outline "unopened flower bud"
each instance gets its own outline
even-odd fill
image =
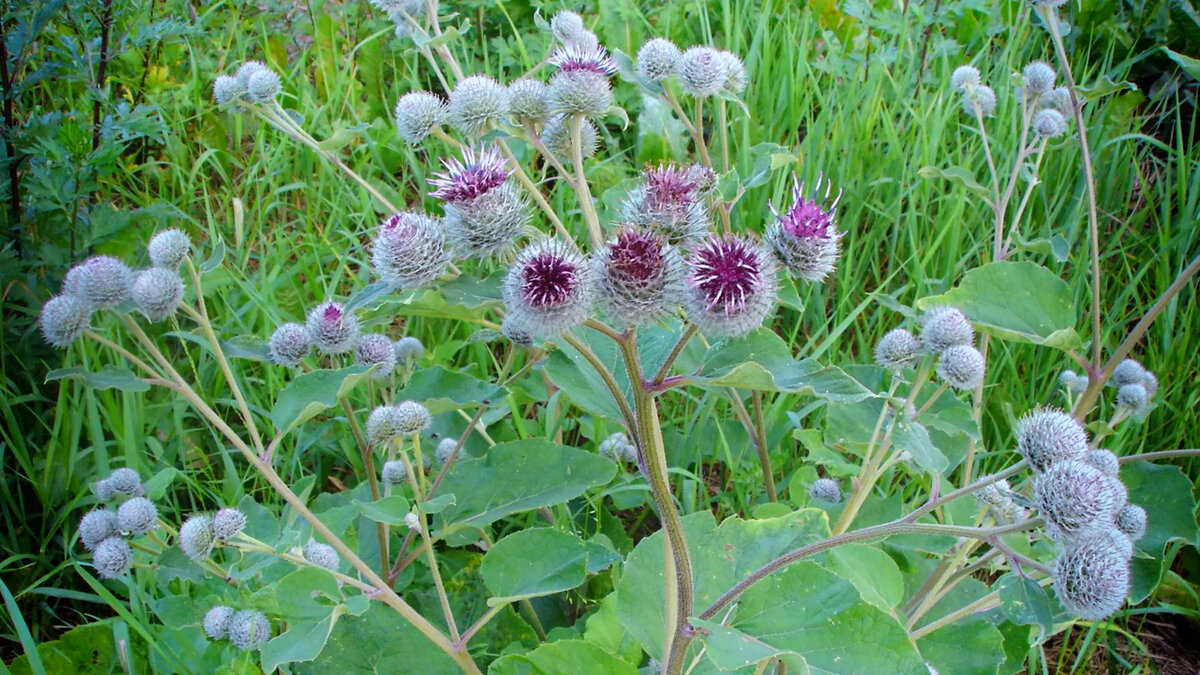
[[[100,576],[106,579],[111,579],[123,576],[129,572],[132,562],[132,550],[128,542],[120,537],[109,537],[98,543],[93,551],[93,564]]]
[[[407,336],[395,342],[394,349],[398,363],[406,368],[411,368],[421,358],[424,353],[424,347],[420,340],[411,336]]]
[[[637,452],[636,448],[625,434],[621,432],[616,432],[607,437],[599,446],[599,453],[622,462],[633,463],[637,461]]]
[[[908,330],[901,328],[897,328],[890,331],[879,340],[874,351],[875,362],[880,366],[890,371],[900,371],[914,363],[920,352],[920,344],[916,337]]]
[[[231,620],[235,613],[235,609],[225,606],[218,605],[210,609],[205,615],[203,621],[203,630],[210,640],[214,641],[224,639],[228,637],[228,628]]]
[[[340,561],[340,559],[336,551],[332,546],[318,542],[314,539],[310,538],[303,550],[303,555],[306,560],[315,565],[333,571],[337,571]]]
[[[448,117],[448,107],[441,97],[424,91],[407,93],[399,99],[393,111],[393,117],[399,136],[410,145],[417,145],[437,127],[444,124]]]
[[[1098,621],[1112,615],[1124,604],[1130,585],[1129,542],[1125,535],[1110,526],[1075,545],[1066,548],[1055,562],[1053,575],[1055,593],[1066,610],[1083,620]]]
[[[1034,479],[1034,502],[1046,524],[1046,533],[1060,543],[1085,537],[1097,529],[1111,527],[1114,519],[1126,502],[1126,489],[1120,481],[1081,461],[1065,460],[1052,465]]]
[[[144,488],[141,482],[140,477],[136,471],[130,468],[122,467],[112,471],[107,479],[114,493],[129,496],[140,496],[144,493]]]
[[[82,543],[86,549],[93,550],[102,541],[110,537],[119,536],[120,530],[116,513],[109,509],[101,508],[89,511],[79,522],[79,535]]]
[[[810,499],[816,500],[820,500],[833,503],[839,503],[842,498],[842,493],[839,484],[834,480],[830,478],[818,478],[810,487],[809,495]]]
[[[550,24],[551,30],[555,38],[564,43],[578,37],[586,30],[581,16],[573,11],[567,10],[561,10],[552,17]]]
[[[381,472],[381,478],[384,483],[390,486],[394,487],[402,485],[406,482],[407,476],[407,468],[405,464],[402,460],[392,460],[384,463]]]
[[[212,527],[215,538],[220,541],[227,541],[235,537],[243,531],[247,523],[247,519],[244,513],[235,507],[224,507],[217,511],[212,518]]]
[[[396,420],[400,433],[405,434],[417,433],[429,428],[431,421],[431,416],[426,407],[420,403],[411,400],[402,402],[396,406],[397,411]]]
[[[53,297],[43,305],[39,319],[39,325],[45,341],[55,347],[65,348],[81,336],[89,328],[92,312],[86,300],[74,295],[61,295]]]
[[[273,101],[279,94],[281,90],[281,83],[279,75],[269,69],[264,68],[257,71],[248,78],[247,85],[247,97],[251,102],[263,104]]]
[[[920,338],[925,350],[933,354],[940,354],[948,348],[957,345],[973,345],[974,339],[974,330],[970,322],[962,312],[956,308],[948,306],[938,306],[932,308],[924,313],[921,318],[922,328]]]
[[[252,651],[261,647],[271,636],[271,628],[268,620],[263,613],[252,610],[244,610],[238,612],[231,617],[227,629],[230,642],[235,646],[245,651]]]
[[[1115,523],[1118,529],[1132,541],[1138,541],[1145,535],[1147,523],[1147,514],[1144,508],[1136,505],[1128,504],[1118,513]]]
[[[474,137],[480,135],[490,123],[500,118],[507,112],[509,105],[508,89],[492,78],[485,75],[474,75],[461,80],[451,92],[449,106],[449,123],[468,137]]]
[[[437,446],[435,455],[438,463],[444,465],[449,461],[456,448],[458,447],[458,443],[456,439],[447,437],[442,439]]]
[[[548,101],[548,89],[545,83],[529,78],[521,78],[509,84],[509,114],[515,124],[519,125],[534,124],[544,124],[550,116],[550,109]]]
[[[370,377],[375,380],[386,380],[396,367],[396,353],[392,342],[387,336],[380,334],[366,334],[359,342],[356,349],[356,365],[375,366]]]
[[[1082,425],[1064,412],[1054,409],[1038,408],[1025,415],[1020,421],[1017,432],[1018,440],[1018,451],[1036,471],[1044,471],[1052,464],[1059,461],[1080,459],[1089,451],[1087,434]]]
[[[960,390],[973,390],[982,383],[985,373],[986,366],[984,357],[980,351],[971,345],[954,345],[942,350],[937,367],[937,373],[940,378],[951,387]]]
[[[1066,130],[1066,121],[1062,114],[1058,111],[1050,108],[1046,108],[1039,111],[1035,116],[1033,123],[1033,128],[1036,134],[1043,138],[1053,138],[1062,135]]]
[[[1131,383],[1119,387],[1116,399],[1118,407],[1124,408],[1135,413],[1143,411],[1148,406],[1148,395],[1144,386],[1140,383]]]
[[[980,85],[980,71],[976,67],[969,65],[963,65],[956,68],[951,75],[950,81],[952,88],[956,91],[961,93]]]
[[[182,280],[176,270],[160,267],[154,267],[138,273],[131,289],[132,298],[144,315],[152,322],[157,322],[172,316],[181,304],[184,290]]]
[[[663,38],[653,38],[644,43],[637,53],[637,69],[640,74],[652,81],[663,81],[674,75],[682,51],[670,40]]]
[[[965,92],[962,100],[964,109],[968,114],[974,116],[977,110],[982,116],[987,117],[992,115],[995,110],[997,103],[996,95],[993,89],[986,85],[979,85]]]
[[[158,514],[156,507],[151,501],[143,497],[134,497],[121,504],[117,511],[118,527],[122,532],[126,532],[133,536],[144,534],[155,528],[157,524]]]
[[[1043,61],[1033,61],[1026,66],[1023,72],[1024,89],[1030,94],[1040,96],[1047,94],[1054,88],[1054,83],[1057,76],[1053,68]]]
[[[312,349],[308,331],[302,324],[292,322],[280,325],[272,334],[268,342],[268,351],[271,361],[277,365],[290,366],[298,366]]]
[[[676,64],[676,75],[683,91],[689,95],[698,98],[710,97],[716,94],[724,87],[728,77],[727,65],[717,50],[706,46],[693,46],[683,52]]]
[[[198,561],[208,557],[215,542],[215,536],[211,517],[205,514],[196,514],[184,521],[179,530],[178,541],[180,548],[190,559]]]
[[[309,339],[318,351],[327,354],[339,354],[351,351],[357,343],[359,332],[359,322],[353,313],[345,310],[342,304],[331,301],[325,301],[312,310],[308,316],[306,326]]]
[[[1105,449],[1098,449],[1089,451],[1085,454],[1082,461],[1092,466],[1107,476],[1116,478],[1119,473],[1119,461],[1116,455],[1110,451]]]
[[[147,249],[151,264],[155,267],[174,269],[190,254],[191,242],[187,235],[177,228],[169,228],[158,232],[150,239]]]

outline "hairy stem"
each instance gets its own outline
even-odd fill
[[[756,390],[752,393],[752,404],[754,411],[755,444],[757,448],[762,471],[764,484],[769,502],[778,502],[767,444],[763,411],[762,396],[760,391]]]

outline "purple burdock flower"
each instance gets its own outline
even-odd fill
[[[595,257],[598,299],[609,317],[620,324],[631,326],[657,321],[679,304],[683,289],[683,263],[676,249],[651,232],[627,227],[622,229]]]
[[[381,223],[372,246],[372,264],[376,272],[385,282],[400,288],[417,288],[429,284],[441,274],[451,259],[445,243],[445,234],[439,222],[422,214],[400,212],[390,216]]]
[[[704,333],[716,336],[741,336],[757,328],[770,313],[775,304],[777,287],[775,263],[763,246],[746,238],[730,235],[721,236],[711,235],[693,249],[687,261],[688,271],[684,302],[689,318]]]
[[[836,226],[835,211],[841,192],[830,203],[831,183],[825,180],[825,188],[822,195],[822,178],[818,176],[811,198],[805,194],[805,186],[793,175],[792,205],[781,214],[772,207],[772,211],[776,216],[776,221],[766,228],[765,238],[784,267],[797,276],[812,282],[822,281],[834,268],[838,258],[840,240],[843,235]]]
[[[558,240],[550,239],[531,244],[521,251],[508,274],[503,287],[503,296],[508,315],[507,319],[518,329],[534,336],[553,337],[566,332],[584,321],[588,316],[592,307],[594,284],[591,270],[582,256]]]
[[[686,247],[705,235],[710,225],[710,218],[704,195],[708,186],[707,173],[691,167],[680,167],[672,162],[654,167],[648,167],[643,174],[644,183],[630,191],[624,204],[623,215],[627,222],[647,229],[665,239],[668,243]]]
[[[463,150],[463,159],[451,158],[442,160],[445,171],[437,174],[429,181],[435,188],[432,195],[444,202],[446,230],[453,247],[466,256],[489,257],[501,253],[511,247],[530,218],[528,203],[509,179],[509,171],[501,154],[494,147],[477,151],[469,146]]]
[[[590,117],[600,117],[606,114],[612,103],[612,94],[609,76],[616,71],[616,64],[603,47],[577,44],[570,44],[555,51],[549,59],[550,63],[558,68],[558,72],[551,78],[546,96],[553,112],[582,115]]]
[[[356,346],[359,335],[359,323],[354,314],[346,311],[340,303],[326,301],[315,308],[308,314],[306,326],[310,341],[317,350],[326,354],[339,354],[349,352]]]

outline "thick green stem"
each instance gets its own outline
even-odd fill
[[[597,250],[603,246],[604,241],[598,218],[583,167],[582,144],[582,135],[581,130],[584,119],[582,115],[577,114],[572,116],[571,123],[572,145],[572,159],[576,176],[575,181],[575,186],[586,226],[590,236],[593,250]]]

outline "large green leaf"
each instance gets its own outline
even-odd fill
[[[113,634],[115,618],[78,626],[65,633],[59,639],[38,644],[36,652],[45,673],[70,673],[80,675],[105,675],[121,671],[121,656]],[[13,675],[31,675],[40,671],[32,667],[27,655],[23,654],[11,662],[9,668]],[[144,661],[145,641],[136,639],[131,645],[137,656],[129,660]]]
[[[1141,506],[1147,513],[1147,527],[1145,536],[1136,543],[1137,550],[1151,557],[1134,556],[1130,597],[1135,602],[1140,602],[1151,593],[1161,577],[1164,548],[1172,540],[1196,542],[1198,534],[1192,483],[1177,466],[1140,461],[1122,465],[1119,476],[1128,488],[1130,503]]]
[[[987,619],[978,618],[953,623],[922,638],[918,643],[921,654],[937,672],[958,675],[996,675],[1001,664],[1005,662],[1004,637]]]
[[[572,534],[550,528],[534,528],[516,532],[502,539],[489,549],[480,566],[480,574],[494,597],[488,600],[490,607],[523,599],[561,592],[577,587],[585,581],[588,571],[589,549],[586,542]]]
[[[340,675],[374,675],[391,672],[408,672],[426,675],[450,675],[461,672],[457,664],[392,609],[379,602],[359,617],[343,616],[336,623],[320,655],[311,662],[294,664],[291,671],[296,675],[326,675],[331,672]]]
[[[510,514],[561,503],[579,496],[590,488],[608,483],[615,475],[617,467],[611,460],[580,449],[558,445],[543,439],[527,439],[497,445],[481,457],[456,463],[455,471],[448,473],[439,493],[456,495],[456,503],[437,515],[442,529],[438,536],[445,536],[453,530],[481,528]]]
[[[432,415],[460,408],[467,404],[498,401],[507,396],[507,391],[496,384],[485,382],[464,373],[444,369],[441,365],[413,373],[406,386],[395,395],[398,400],[409,399],[422,402]]]
[[[809,672],[807,665],[799,654],[782,650],[736,629],[713,621],[705,621],[693,617],[689,623],[697,629],[706,650],[706,657],[714,666],[722,671],[732,671],[758,664],[766,659],[775,658],[786,660],[789,667],[787,672],[802,675]]]
[[[544,644],[527,654],[504,656],[492,663],[488,675],[636,675],[638,671],[634,665],[606,651],[592,642],[581,640],[563,640]]]
[[[1009,573],[996,584],[1001,602],[1001,609],[1006,617],[1016,625],[1036,625],[1043,631],[1042,635],[1049,635],[1053,631],[1055,606],[1045,589],[1039,583],[1027,577]]]
[[[358,365],[334,370],[320,370],[301,375],[291,382],[278,396],[271,414],[272,421],[278,433],[282,434],[322,412],[338,404],[339,399],[355,386],[366,378],[369,370],[367,366]]]
[[[841,402],[859,401],[876,395],[839,368],[821,365],[811,359],[798,360],[793,357],[786,343],[775,333],[765,328],[760,328],[744,337],[728,339],[714,345],[706,354],[698,374],[688,378],[693,383],[702,387],[722,388],[729,387],[757,390],[807,394]]]
[[[895,561],[885,552],[878,547],[862,544],[848,544],[831,549],[826,555],[826,568],[851,582],[859,591],[863,600],[887,612],[898,605],[904,596],[904,579]]]
[[[727,519],[718,527],[711,513],[704,511],[684,516],[683,525],[692,561],[697,613],[701,611],[734,584],[765,563],[787,551],[828,537],[828,523],[824,512],[816,509],[804,509],[785,516],[762,520]],[[617,587],[617,616],[629,632],[653,656],[660,659],[664,636],[664,556],[662,536],[661,530],[641,541],[627,559],[623,576]]]
[[[1076,317],[1073,293],[1064,281],[1046,268],[1031,262],[1000,261],[986,264],[968,271],[956,287],[940,295],[923,298],[916,303],[920,309],[941,305],[951,305],[962,310],[981,332],[1012,340],[1050,346],[1065,350],[1077,349],[1082,342],[1075,331]]]
[[[864,601],[853,584],[826,570],[813,561],[800,561],[756,584],[743,594],[729,625],[776,648],[801,654],[813,674],[877,673],[927,675],[929,671],[901,624],[891,615]]]

